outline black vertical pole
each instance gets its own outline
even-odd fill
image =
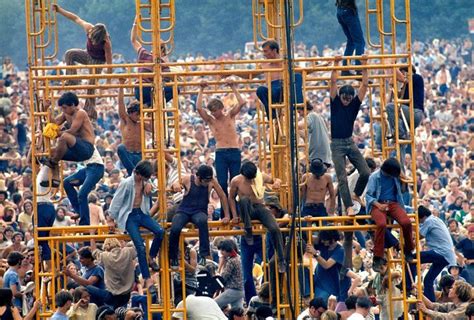
[[[290,90],[289,91],[289,112],[290,130],[289,134],[290,138],[290,161],[292,174],[291,177],[291,183],[293,198],[292,217],[292,221],[290,229],[289,242],[288,244],[289,248],[293,248],[293,241],[295,241],[295,217],[300,217],[299,204],[298,166],[297,138],[296,125],[296,96],[295,77],[293,67],[293,45],[293,36],[291,31],[293,20],[292,22],[293,13],[292,0],[284,0],[285,17],[286,51],[287,64]],[[292,319],[296,319],[294,304],[296,303],[292,300],[297,296],[291,294],[291,289],[295,287],[291,285],[291,279],[287,277],[287,287],[290,310]],[[289,267],[289,260],[291,255],[287,253],[286,262]],[[293,266],[293,268],[297,267],[299,266]]]

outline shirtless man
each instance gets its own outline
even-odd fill
[[[117,153],[123,166],[125,167],[130,176],[136,164],[142,159],[141,148],[141,134],[140,111],[140,105],[139,101],[135,101],[129,104],[127,108],[125,107],[124,98],[124,88],[119,88],[118,102],[120,122],[120,128],[122,135],[122,144],[119,145],[117,149]],[[118,80],[121,84],[125,83],[125,79]],[[146,130],[150,124],[145,123]]]
[[[331,177],[330,175],[326,173],[326,167],[321,159],[315,159],[311,161],[310,169],[310,173],[305,173],[302,178],[302,198],[305,203],[300,216],[324,217],[329,216],[325,206],[326,195],[329,193],[329,214],[333,215],[335,207],[335,193]]]
[[[151,195],[145,192],[145,185],[153,173],[153,169],[152,164],[148,161],[144,160],[139,162],[133,171],[132,175],[122,181],[114,195],[109,209],[111,217],[116,221],[119,228],[127,231],[136,249],[140,270],[146,286],[150,292],[156,291],[153,280],[150,276],[149,266],[155,271],[160,270],[155,260],[158,254],[164,234],[163,228],[150,216]],[[149,261],[147,262],[144,240],[141,236],[140,231],[140,227],[150,230],[154,235],[149,254]]]
[[[209,112],[203,109],[202,105],[203,97],[203,89],[208,86],[206,82],[201,82],[201,84],[196,106],[199,114],[208,125],[216,141],[216,150],[215,163],[217,178],[219,184],[227,196],[228,192],[228,182],[237,175],[240,169],[241,161],[241,151],[239,147],[239,137],[236,131],[235,126],[236,117],[240,112],[241,109],[246,103],[240,94],[237,89],[237,85],[229,80],[228,84],[231,88],[238,101],[237,105],[226,111],[224,105],[220,99],[214,98],[210,100],[207,106]]]
[[[259,220],[267,229],[272,236],[273,244],[277,252],[278,262],[278,269],[280,273],[286,272],[286,265],[283,252],[283,243],[282,234],[274,217],[264,203],[263,199],[265,187],[264,183],[273,183],[272,189],[279,189],[281,182],[278,178],[274,180],[271,176],[260,172],[255,164],[249,161],[245,161],[241,167],[240,174],[231,180],[229,196],[229,205],[233,218],[238,217],[237,209],[236,196],[239,196],[239,206],[240,216],[244,224],[245,232],[244,238],[248,245],[252,245],[253,241],[251,219]]]
[[[56,147],[52,149],[52,156],[45,161],[46,165],[53,169],[53,176],[52,183],[53,187],[59,187],[59,170],[58,165],[59,161],[63,160],[79,162],[89,160],[93,154],[95,138],[94,131],[90,120],[87,114],[84,110],[78,108],[79,100],[76,94],[72,92],[66,92],[58,99],[58,104],[63,112],[53,120],[59,126],[65,124],[64,129],[58,132]],[[46,107],[49,107],[51,103],[50,101],[45,101]]]
[[[268,88],[265,86],[258,87],[256,93],[261,102],[264,106],[267,117],[270,118],[269,111],[269,103],[281,103],[283,100],[283,86],[282,73],[278,72],[270,72],[269,75],[271,82],[271,102],[269,102],[268,95]],[[262,43],[263,54],[266,59],[280,59],[279,46],[275,40],[269,40]],[[295,75],[296,97],[296,103],[303,103],[302,82],[302,78],[301,74],[297,73]],[[268,63],[263,63],[260,65],[262,69],[278,68],[282,68],[282,62],[270,62]],[[276,110],[272,110],[272,119],[276,119]],[[255,77],[255,73],[251,73],[251,77]]]

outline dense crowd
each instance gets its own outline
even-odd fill
[[[42,183],[55,166],[54,157],[41,164],[38,177],[33,177],[28,153],[32,139],[40,138],[31,131],[30,98],[27,75],[9,59],[4,58],[0,85],[0,231],[0,248],[1,302],[14,298],[14,304],[26,319],[33,316],[41,303],[34,302],[33,184],[43,193],[38,200],[38,220],[49,219],[52,226],[105,225],[127,231],[133,242],[128,243],[112,238],[102,243],[68,243],[65,248],[67,265],[61,285],[66,289],[55,296],[58,312],[72,319],[135,319],[146,316],[146,291],[156,300],[157,272],[161,269],[156,260],[164,232],[153,218],[143,218],[143,207],[150,206],[145,189],[155,184],[153,163],[142,161],[130,147],[134,117],[139,112],[133,98],[124,97],[123,89],[103,91],[116,97],[95,100],[96,121],[92,121],[94,153],[83,159],[71,157],[75,162],[63,162],[64,188],[68,196],[61,198]],[[264,284],[259,272],[272,256],[278,257],[278,272],[285,272],[283,249],[284,237],[273,219],[291,216],[281,206],[277,197],[264,195],[262,204],[251,203],[248,215],[236,214],[234,195],[241,196],[240,211],[244,211],[245,177],[258,178],[257,168],[249,164],[259,161],[256,113],[259,100],[265,104],[261,91],[239,94],[239,86],[229,79],[222,83],[233,91],[217,98],[204,95],[209,78],[194,77],[201,83],[198,94],[181,94],[175,98],[165,90],[166,101],[179,99],[179,137],[171,135],[167,144],[172,145],[179,138],[181,164],[170,155],[166,156],[168,185],[175,193],[169,195],[169,221],[173,221],[170,237],[176,240],[185,223],[192,222],[199,227],[199,240],[187,240],[179,260],[177,241],[170,241],[171,267],[178,268],[182,260],[185,270],[187,316],[206,310],[215,319],[264,319],[275,315],[274,275]],[[474,129],[473,115],[474,77],[472,66],[472,41],[467,39],[415,41],[412,48],[415,73],[423,79],[424,115],[415,126],[416,171],[412,171],[411,148],[403,148],[397,175],[397,162],[371,160],[371,132],[368,100],[359,94],[362,105],[354,115],[353,139],[361,154],[366,157],[369,180],[366,192],[357,194],[357,171],[349,175],[349,186],[362,208],[353,209],[339,187],[340,202],[334,190],[341,178],[337,166],[327,154],[319,163],[312,161],[306,179],[307,202],[311,202],[311,179],[326,179],[323,200],[328,195],[326,215],[341,214],[344,207],[348,214],[370,213],[372,204],[379,209],[375,193],[377,172],[394,176],[416,174],[420,208],[411,208],[420,218],[421,247],[424,252],[422,270],[425,298],[418,308],[431,317],[460,316],[459,310],[471,312],[471,286],[474,282],[474,205],[472,198],[474,175],[473,165]],[[308,307],[297,319],[347,319],[355,313],[366,319],[395,319],[404,315],[401,301],[390,302],[388,295],[397,296],[405,289],[401,283],[401,270],[393,269],[388,273],[382,245],[396,248],[394,257],[399,257],[398,231],[392,230],[380,238],[381,228],[376,220],[378,228],[375,234],[364,232],[350,233],[350,254],[345,253],[347,236],[331,231],[320,232],[315,242],[306,249],[304,260],[309,267],[300,273],[301,293]],[[329,145],[328,131],[336,139],[331,123],[332,101],[337,96],[335,91],[314,90],[305,92],[309,107],[308,121],[321,121],[323,144]],[[232,180],[219,172],[223,156],[232,159],[236,143],[225,144],[214,117],[222,104],[235,120],[238,145],[243,163],[233,167],[229,164]],[[246,50],[206,58],[200,54],[166,58],[177,62],[241,60],[273,58],[265,52]],[[243,221],[245,235],[241,237],[208,237],[206,220]],[[294,50],[297,58],[320,56],[331,57],[342,55],[345,48],[311,47],[299,42]],[[262,237],[252,235],[249,217],[261,220],[268,230],[266,262],[262,254]],[[192,200],[200,199],[204,195],[211,199],[203,204],[206,214],[193,218],[183,215],[184,210],[194,210]],[[154,234],[148,261],[139,231],[140,226],[146,227]],[[174,273],[175,304],[182,306],[182,280],[179,273]],[[198,280],[197,273],[203,273],[212,285],[220,278],[223,287],[203,290]],[[73,106],[77,98],[66,91],[57,105]],[[379,146],[391,137],[382,136],[380,127],[375,126],[375,144]],[[146,62],[148,52],[139,45],[134,45],[140,62]],[[144,186],[143,202],[133,191],[138,178]],[[278,188],[279,181],[262,172],[260,178]],[[51,250],[43,242],[41,246],[43,261],[51,258]],[[67,52],[66,63],[72,64],[81,52]],[[105,57],[116,64],[124,61],[120,53]],[[403,202],[409,206],[413,190],[403,191]],[[373,100],[373,114],[380,114],[380,97]],[[309,276],[315,280],[314,299],[310,299]],[[446,237],[438,238],[435,228],[446,229]],[[439,253],[444,251],[453,257],[440,262]],[[122,214],[130,214],[135,224],[121,220]],[[196,70],[212,70],[216,65],[195,66]],[[360,163],[352,163],[362,177]],[[68,135],[57,141],[68,145]],[[299,115],[301,126],[305,124],[302,111]],[[407,295],[416,293],[407,284]],[[148,211],[156,215],[156,203]],[[264,209],[272,213],[272,219],[264,215]],[[183,313],[176,312],[173,317],[181,319]],[[113,277],[117,274],[125,275],[119,281]],[[69,160],[67,151],[60,159]],[[405,236],[405,224],[399,220]],[[389,295],[389,279],[393,285]],[[378,54],[375,49],[366,54]],[[112,72],[124,72],[120,67]],[[339,152],[331,145],[331,152]]]

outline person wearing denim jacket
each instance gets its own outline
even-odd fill
[[[385,233],[387,226],[387,221],[386,216],[388,215],[395,219],[401,227],[404,239],[405,247],[404,249],[405,257],[408,262],[412,261],[414,257],[411,251],[415,248],[412,238],[412,228],[411,221],[406,212],[402,196],[402,189],[400,181],[401,167],[399,161],[395,158],[390,158],[385,160],[380,169],[376,171],[369,177],[369,181],[367,186],[366,199],[367,212],[370,213],[377,227],[376,228],[374,244],[374,260],[373,269],[378,272],[384,263],[384,251]]]
[[[151,176],[153,171],[152,163],[144,159],[137,164],[131,176],[122,180],[115,194],[109,209],[111,217],[116,221],[119,228],[127,231],[136,248],[139,265],[142,276],[145,281],[145,286],[153,293],[156,289],[152,280],[148,266],[158,272],[159,268],[155,260],[158,254],[164,234],[163,228],[149,215],[150,211],[151,195],[146,193],[145,189],[145,185]],[[150,230],[154,235],[149,254],[149,265],[147,260],[144,241],[140,233],[140,227]]]

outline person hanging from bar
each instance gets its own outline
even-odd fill
[[[51,156],[44,159],[44,164],[53,169],[52,187],[59,187],[60,183],[59,176],[59,169],[58,165],[61,160],[80,162],[85,161],[91,158],[94,152],[95,136],[93,126],[85,110],[79,108],[79,100],[76,94],[72,92],[66,92],[58,99],[58,105],[61,109],[62,113],[53,120],[53,122],[46,125],[43,135],[53,139],[57,139],[56,147],[51,149]],[[44,106],[48,108],[52,103],[47,99]],[[49,185],[49,181],[42,181],[41,184],[45,187]]]
[[[132,26],[130,40],[133,47],[137,54],[137,63],[153,63],[153,54],[145,48],[143,46],[138,39],[138,20],[136,16]],[[135,98],[140,102],[140,95],[144,104],[151,106],[153,102],[152,86],[143,86],[141,92],[138,84],[135,88]],[[168,102],[173,99],[173,87],[169,86],[164,86],[163,91],[163,95],[167,103]],[[160,63],[167,63],[168,61],[166,46],[163,42],[160,46]],[[139,73],[153,73],[153,67],[144,67],[146,66],[137,68]],[[144,85],[153,84],[154,81],[153,76],[148,77],[142,77],[142,84]],[[161,66],[161,72],[170,72],[170,67],[166,66]],[[163,82],[170,82],[172,79],[163,76]]]
[[[201,117],[208,125],[216,141],[215,164],[217,180],[227,196],[228,194],[228,182],[234,177],[239,174],[241,163],[241,154],[239,138],[236,129],[236,119],[246,102],[240,94],[237,88],[237,84],[228,79],[226,84],[230,87],[237,100],[237,104],[227,110],[221,100],[217,98],[210,99],[207,106],[208,111],[203,108],[203,90],[208,85],[206,81],[201,82],[196,107],[198,112]]]
[[[117,153],[122,164],[125,168],[129,176],[131,175],[136,165],[142,158],[142,143],[141,130],[140,107],[139,101],[132,101],[126,108],[124,100],[124,88],[120,86],[118,97],[118,108],[120,120],[120,130],[122,134],[122,144],[119,145],[117,149]],[[150,131],[152,130],[151,124],[148,122],[144,123],[145,130]],[[126,79],[119,79],[120,84],[124,84]]]
[[[331,132],[331,147],[332,158],[335,169],[338,182],[338,191],[345,208],[345,214],[349,216],[355,216],[357,213],[354,207],[353,200],[358,203],[362,203],[361,196],[367,184],[370,174],[370,170],[365,159],[352,139],[354,124],[367,91],[368,87],[368,76],[367,69],[363,69],[362,74],[362,81],[357,96],[354,89],[351,85],[343,85],[338,92],[337,80],[338,70],[333,70],[331,74],[330,88]],[[352,197],[349,188],[346,169],[346,157],[360,173]],[[344,266],[351,269],[352,263],[352,244],[353,232],[344,232],[344,239],[345,261]],[[341,55],[334,58],[334,66],[337,67],[342,59]],[[367,58],[365,55],[362,60],[364,66],[367,62]]]
[[[67,65],[73,65],[76,63],[87,65],[96,64],[112,64],[112,45],[110,37],[104,24],[98,23],[94,25],[82,19],[81,17],[62,8],[57,3],[52,5],[53,10],[82,27],[86,33],[87,36],[86,49],[70,49],[65,52],[65,61]],[[66,75],[74,75],[77,73],[75,69],[66,69]],[[66,83],[70,85],[75,85],[79,84],[79,80],[68,80]],[[96,73],[100,74],[102,69],[97,69]],[[112,68],[109,68],[108,73],[112,73]]]
[[[364,55],[365,41],[358,14],[358,11],[355,0],[336,0],[337,12],[337,19],[347,39],[346,47],[344,52],[344,56],[352,56],[354,53],[358,56]],[[341,76],[350,76],[355,75],[349,70],[345,70],[341,72]],[[361,61],[356,59],[355,64],[357,65],[361,65]],[[344,60],[342,65],[346,66],[349,61]],[[362,72],[358,70],[355,74],[362,75]]]
[[[362,102],[365,97],[368,87],[368,81],[367,68],[362,71],[362,83],[356,96],[354,88],[350,85],[343,85],[338,92],[337,81],[337,70],[332,71],[330,84],[331,134],[331,145],[332,159],[334,164],[338,182],[338,189],[345,207],[347,215],[352,216],[356,214],[353,207],[353,200],[362,203],[360,197],[364,190],[370,175],[370,170],[365,159],[352,139],[354,124]],[[352,197],[349,189],[346,168],[346,156],[359,172],[359,176]],[[334,62],[336,68],[343,57],[336,56]],[[362,59],[364,66],[367,62],[367,56]]]

